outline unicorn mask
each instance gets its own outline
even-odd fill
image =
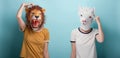
[[[95,16],[94,12],[94,8],[89,8],[85,7],[87,8],[80,8],[79,12],[81,25],[80,28],[82,28],[84,30],[89,30],[91,28],[91,24]]]

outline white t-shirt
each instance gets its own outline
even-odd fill
[[[90,32],[87,34],[81,32],[79,28],[72,30],[71,37],[71,41],[75,41],[76,45],[76,58],[97,58],[96,48],[95,43],[95,37],[98,32],[98,30],[96,29],[92,29],[91,32]]]

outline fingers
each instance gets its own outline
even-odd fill
[[[31,3],[29,3],[27,4],[33,6],[35,4]]]
[[[34,6],[34,4],[32,3],[23,3],[24,7],[30,8],[28,7]]]
[[[98,16],[96,16],[95,19],[97,23],[100,23],[100,17]]]
[[[100,18],[101,17],[97,16],[96,15],[95,20],[99,20]]]
[[[100,16],[96,16],[95,19],[98,19],[99,17]]]

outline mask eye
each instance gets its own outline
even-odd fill
[[[41,15],[41,13],[38,14]]]
[[[92,18],[90,15],[89,18]]]
[[[81,14],[80,16],[82,17],[84,15]]]
[[[33,16],[35,13],[32,13]]]

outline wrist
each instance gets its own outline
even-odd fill
[[[99,23],[96,24],[101,25],[100,21]]]
[[[24,3],[21,5],[24,7],[27,5]]]

